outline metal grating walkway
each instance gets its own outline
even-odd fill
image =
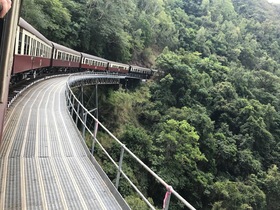
[[[30,210],[49,209],[122,209],[120,205],[90,161],[84,149],[79,136],[66,110],[65,97],[65,92],[66,77],[61,77],[43,81],[35,85],[23,93],[13,104],[10,108],[7,114],[4,129],[4,133],[0,151],[0,209],[26,209]]]

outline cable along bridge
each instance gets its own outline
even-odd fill
[[[85,108],[72,91],[71,87],[82,87],[86,85],[96,85],[96,92],[98,85],[127,83],[127,81],[137,79],[118,75],[82,74],[68,77],[62,76],[44,80],[29,87],[13,100],[5,119],[3,139],[0,149],[0,192],[0,209],[126,209],[130,208],[117,190],[120,178],[124,178],[147,204],[151,209],[155,208],[122,170],[123,155],[127,154],[149,173],[166,189],[166,194],[163,198],[163,209],[168,209],[170,197],[177,199],[189,209],[196,209],[191,205],[138,158],[107,129],[98,120],[91,112]],[[116,168],[116,180],[113,184],[94,158],[94,148],[96,143]],[[98,130],[104,130],[121,148],[119,160],[115,161],[105,149],[97,138]],[[90,134],[92,141],[91,152],[87,147],[84,140],[86,132]],[[94,124],[94,129],[89,128],[88,123],[90,119]],[[83,126],[81,132],[76,128],[78,124]]]

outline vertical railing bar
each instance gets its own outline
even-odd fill
[[[80,110],[80,103],[78,103],[78,106],[76,116],[76,126],[78,123],[79,116],[80,112],[79,114]]]
[[[94,151],[95,143],[97,135],[98,127],[98,121],[95,121],[94,133],[93,137],[92,148],[92,154],[94,157]]]
[[[119,161],[119,165],[117,171],[116,183],[115,185],[116,189],[118,189],[120,177],[122,166],[123,159],[124,153],[124,145],[122,145],[121,148],[121,152]]]
[[[75,98],[73,94],[73,99],[72,106],[71,115],[73,118],[73,114],[75,105]]]
[[[85,139],[85,133],[87,122],[87,113],[86,111],[83,115],[84,121],[83,128],[83,132],[82,130],[84,141]]]
[[[165,195],[165,197],[163,203],[163,210],[168,210],[169,208],[170,200],[172,192],[172,186],[167,186],[167,191]]]

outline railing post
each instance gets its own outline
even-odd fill
[[[72,118],[73,117],[74,109],[75,97],[73,97],[72,108],[71,113]]]
[[[95,87],[96,93],[96,115],[95,115],[98,120],[98,83],[96,79],[96,89]]]
[[[165,197],[163,203],[163,210],[168,210],[171,196],[172,192],[172,186],[167,186],[167,191],[165,195]]]
[[[83,106],[84,104],[84,95],[83,90],[84,92],[83,83],[81,86],[81,101],[80,101]],[[81,108],[81,117],[84,121],[84,110],[85,109]]]
[[[68,96],[67,99],[67,107],[70,114],[72,108],[71,105],[72,101],[71,103],[72,95],[72,93],[71,95],[69,89],[67,95]]]
[[[80,110],[80,103],[78,103],[78,106],[76,116],[76,125],[78,125],[79,114]]]
[[[116,184],[115,185],[116,189],[118,189],[120,177],[122,165],[124,153],[124,145],[122,145],[121,150],[121,152],[120,157],[118,170],[116,180]]]
[[[92,149],[92,154],[94,157],[94,150],[96,138],[98,129],[98,121],[95,121],[94,136],[93,135]]]
[[[82,132],[84,140],[85,140],[85,131],[87,123],[87,112],[83,114],[84,119],[83,130]]]

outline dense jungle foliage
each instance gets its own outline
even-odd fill
[[[264,0],[90,0],[24,0],[22,16],[51,40],[85,52],[113,60],[155,67],[161,71],[161,75],[155,78],[131,93],[124,91],[112,91],[103,96],[101,112],[101,120],[133,151],[147,164],[193,205],[198,209],[226,209],[230,210],[253,209],[280,210],[280,47],[280,6],[271,4]],[[132,178],[140,180],[137,184],[156,205],[161,208],[164,190],[156,183],[152,183],[149,176],[136,169],[133,162],[129,162],[124,166]],[[145,209],[142,202],[126,185],[122,184],[122,191],[134,209]],[[107,146],[118,158],[119,150],[115,151],[112,142],[107,142]],[[114,177],[115,173],[108,165],[107,171]],[[181,205],[173,205],[172,209],[182,209]]]

